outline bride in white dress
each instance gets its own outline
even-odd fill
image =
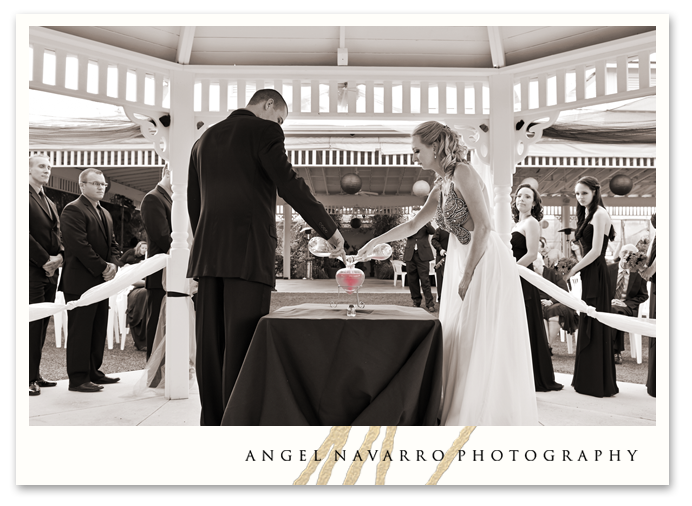
[[[443,332],[443,392],[441,424],[457,426],[510,425],[538,425],[536,402],[529,337],[520,278],[508,244],[504,244],[491,225],[489,200],[483,181],[475,170],[465,161],[466,149],[459,141],[458,135],[446,126],[434,121],[420,124],[412,134],[413,159],[427,170],[433,170],[439,176],[423,208],[413,219],[375,238],[362,248],[358,254],[367,254],[378,244],[406,238],[434,218],[439,226],[450,231],[442,299],[439,316]]]

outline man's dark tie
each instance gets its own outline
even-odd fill
[[[623,300],[626,292],[629,272],[625,270],[620,269],[618,273],[617,282],[616,286],[615,299]]]
[[[106,235],[108,235],[108,226],[107,222],[103,208],[99,205],[98,204],[97,208],[103,224]]]
[[[42,189],[41,189],[38,194],[42,202],[42,204],[44,208],[48,213],[48,214],[52,220],[53,218],[53,214],[50,206],[47,200],[47,198],[45,194]]]

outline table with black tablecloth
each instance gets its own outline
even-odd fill
[[[332,309],[326,304],[305,304],[280,309],[261,319],[258,325],[224,415],[222,425],[246,426],[265,425],[325,425],[329,426],[372,425],[388,426],[405,425],[436,425],[441,398],[442,350],[442,332],[439,320],[423,309],[384,305],[375,305],[357,310],[356,317],[347,317],[344,304]]]

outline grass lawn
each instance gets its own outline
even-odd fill
[[[144,352],[137,351],[131,338],[128,336],[124,350],[120,350],[120,345],[115,343],[113,350],[105,350],[102,372],[109,374],[143,369],[146,361]],[[51,318],[43,351],[41,365],[41,373],[44,378],[52,380],[67,379],[64,347],[56,348],[52,318]],[[625,343],[626,349],[622,355],[624,364],[616,366],[617,380],[632,383],[645,384],[647,375],[648,349],[648,338],[643,337],[643,364],[637,364],[635,359],[630,357],[629,340],[626,336]],[[280,307],[311,303],[326,304],[336,299],[335,294],[294,293],[272,292],[270,311],[274,311]],[[360,296],[365,305],[390,305],[411,306],[411,300],[409,294],[373,294],[367,293]],[[553,363],[555,372],[573,374],[574,356],[567,353],[567,345],[556,340],[553,346]],[[348,299],[342,294],[340,298],[341,307],[345,307],[345,303]]]

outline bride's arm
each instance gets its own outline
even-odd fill
[[[370,241],[358,251],[358,255],[366,255],[370,254],[373,248],[379,244],[392,242],[407,238],[413,235],[435,217],[436,209],[440,195],[440,190],[439,185],[435,185],[430,193],[423,207],[413,219],[394,228]]]
[[[486,197],[480,177],[472,167],[465,163],[460,163],[456,167],[453,178],[455,189],[459,189],[467,206],[474,225],[473,234],[473,239],[465,269],[459,287],[459,294],[463,300],[467,291],[478,263],[486,251],[491,226],[489,212],[486,206]]]

